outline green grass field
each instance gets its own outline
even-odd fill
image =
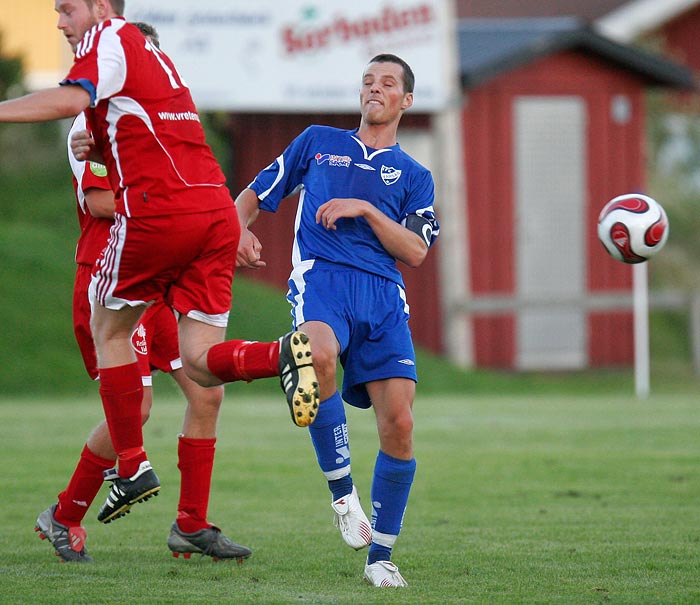
[[[700,602],[700,457],[697,450],[700,421],[696,397],[685,394],[656,395],[644,401],[620,395],[568,396],[553,394],[535,396],[473,395],[418,396],[415,409],[418,470],[403,529],[393,557],[411,586],[404,590],[379,590],[361,582],[364,555],[346,548],[331,521],[330,496],[318,471],[306,431],[292,426],[282,397],[259,396],[242,385],[229,386],[220,424],[210,515],[230,537],[253,548],[254,556],[242,565],[196,557],[188,561],[172,558],[164,543],[177,503],[176,439],[184,405],[178,397],[160,395],[156,384],[156,403],[144,438],[163,485],[160,497],[136,506],[130,515],[104,527],[94,519],[106,487],[85,520],[93,565],[62,564],[32,530],[37,515],[53,501],[72,471],[85,435],[102,414],[97,399],[0,399],[0,441],[4,455],[0,573],[0,602],[36,604],[226,603],[239,604],[567,604],[691,604]],[[377,443],[372,412],[348,409],[353,451],[353,475],[366,504]]]
[[[692,375],[685,313],[652,313],[652,398],[636,401],[630,367],[562,373],[465,372],[424,351],[418,351],[419,386],[415,412],[418,473],[394,559],[411,586],[404,591],[379,591],[361,583],[364,555],[346,548],[331,522],[330,497],[316,463],[306,431],[293,427],[275,381],[229,386],[221,420],[210,515],[230,537],[253,548],[255,556],[243,565],[172,559],[164,543],[177,506],[176,445],[185,403],[166,377],[157,377],[154,412],[144,434],[149,453],[164,486],[159,497],[136,507],[131,515],[105,527],[94,519],[106,488],[86,519],[92,566],[62,565],[33,531],[35,519],[65,486],[89,429],[103,416],[94,385],[87,381],[72,334],[70,314],[74,246],[78,231],[62,133],[56,126],[0,126],[0,311],[4,319],[0,364],[0,449],[3,455],[0,546],[0,604],[313,604],[451,604],[700,604],[700,473],[698,377]],[[230,337],[270,340],[289,329],[289,309],[282,293],[241,277],[236,276]],[[372,413],[349,409],[354,476],[366,506],[377,441]],[[678,287],[678,273],[655,261],[652,282]],[[696,246],[695,230],[687,227],[685,237]]]

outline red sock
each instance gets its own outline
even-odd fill
[[[85,444],[75,470],[65,490],[58,495],[58,505],[54,514],[56,521],[69,527],[80,526],[81,522],[103,483],[103,471],[113,467],[116,461],[103,458],[94,454]]]
[[[185,533],[192,533],[211,526],[207,521],[207,516],[216,439],[192,439],[180,436],[178,444],[178,467],[181,473],[181,482],[177,521],[179,529]]]
[[[100,393],[110,434],[114,448],[118,456],[118,469],[120,477],[129,477],[136,473],[141,462],[147,460],[143,445],[141,407],[143,395],[143,389],[141,375],[138,364],[136,362],[127,365],[100,369]]]
[[[237,340],[232,340],[212,346],[208,352],[207,363],[209,370],[217,377],[227,383],[241,380],[250,381],[254,379],[278,376],[279,342],[266,343]]]

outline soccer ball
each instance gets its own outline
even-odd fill
[[[618,261],[631,264],[644,262],[659,252],[667,240],[669,232],[668,219],[662,206],[653,198],[639,194],[627,194],[616,197],[607,203],[601,211],[598,220],[598,237],[609,254]]]

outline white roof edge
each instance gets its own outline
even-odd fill
[[[700,0],[632,0],[597,20],[592,24],[598,33],[623,43],[631,41],[638,36],[648,31],[660,26],[687,10],[700,4]]]

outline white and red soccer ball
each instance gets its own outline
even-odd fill
[[[608,202],[601,211],[598,220],[598,237],[609,254],[618,261],[631,264],[644,262],[659,252],[666,242],[669,234],[669,226],[666,214],[662,206],[653,198],[639,194],[626,194],[616,197]]]

